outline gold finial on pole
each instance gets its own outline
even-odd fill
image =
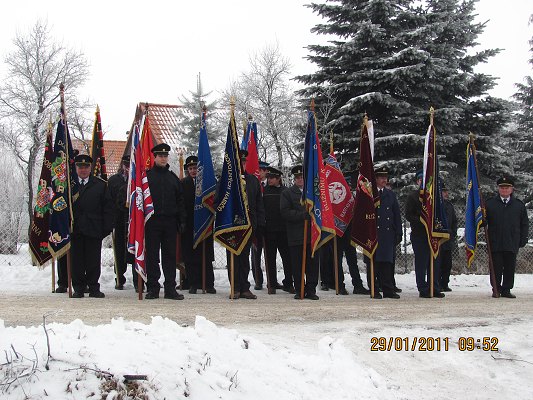
[[[232,96],[230,98],[230,109],[231,113],[234,113],[235,107],[235,98],[236,97]]]
[[[433,125],[434,123],[434,114],[435,110],[434,110],[433,106],[431,106],[429,111],[430,115],[430,125]]]
[[[367,111],[365,111],[363,119],[363,124],[366,125],[367,125],[368,121],[368,116],[366,112]]]
[[[310,102],[310,106],[309,106],[311,111],[314,112],[315,110],[315,102],[313,97]]]
[[[470,131],[469,134],[469,141],[471,145],[474,144],[475,140],[475,135],[474,133]]]

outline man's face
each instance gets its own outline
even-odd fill
[[[275,187],[279,186],[281,178],[279,177],[271,176],[267,178],[267,181],[269,186],[273,186]]]
[[[197,165],[191,165],[193,166],[188,166],[187,171],[190,177],[191,176],[193,178],[197,176]]]
[[[259,171],[260,176],[260,180],[263,181],[266,177],[267,170],[262,168],[260,168]]]
[[[168,163],[168,155],[158,154],[156,156],[155,154],[154,162],[156,166],[161,167],[166,167],[166,166]]]
[[[441,191],[443,199],[446,200],[448,200],[449,196],[449,194],[448,190],[445,189]]]
[[[242,157],[241,160],[241,161],[242,172],[243,174],[246,169],[246,158]]]
[[[303,188],[304,184],[303,174],[299,174],[294,177],[294,184],[300,188]]]
[[[376,176],[376,184],[378,188],[379,189],[383,189],[386,185],[388,181],[388,177],[386,176],[385,176],[380,175]]]
[[[84,179],[88,178],[90,174],[91,170],[90,165],[83,164],[81,165],[76,165],[76,171],[79,178]]]
[[[509,198],[512,193],[513,193],[514,189],[514,187],[512,186],[498,186],[498,190],[500,197],[505,198]]]

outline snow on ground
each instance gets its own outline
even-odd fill
[[[76,319],[68,324],[54,323],[51,315],[47,324],[52,359],[46,371],[47,345],[44,327],[5,326],[0,309],[0,398],[4,400],[25,399],[115,399],[139,398],[162,399],[387,399],[484,399],[533,398],[533,318],[529,313],[519,317],[494,314],[494,318],[449,318],[445,315],[425,315],[406,322],[392,314],[375,315],[377,319],[283,323],[239,324],[238,330],[216,325],[197,315],[194,326],[180,326],[177,322],[157,316],[148,324],[117,319],[93,327]],[[40,270],[30,266],[10,266],[0,265],[0,297],[16,292],[31,295],[50,293],[50,269]],[[441,351],[404,350],[398,351],[371,351],[372,337],[395,338],[407,338],[410,347],[415,337],[440,338]],[[491,292],[487,276],[462,275],[452,277],[452,296],[486,296]],[[498,338],[498,351],[462,351],[460,337]],[[516,300],[500,299],[519,307],[526,301],[531,302],[533,275],[519,275],[516,279]],[[148,375],[135,392],[123,383],[124,374]],[[397,276],[398,285],[407,293],[416,292],[413,274]],[[113,292],[113,270],[105,267],[101,279],[102,291]],[[227,290],[228,285],[225,271],[216,270],[216,289]],[[97,371],[109,372],[118,381],[106,380]],[[102,307],[112,307],[112,299],[101,300]],[[450,338],[445,349],[444,337]],[[256,308],[261,312],[260,298]]]

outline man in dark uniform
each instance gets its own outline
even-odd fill
[[[176,244],[177,232],[184,232],[186,221],[186,213],[183,201],[183,190],[179,178],[169,169],[168,158],[170,147],[167,143],[161,143],[151,148],[154,155],[154,167],[147,172],[147,177],[154,208],[154,213],[145,225],[146,263],[147,271],[147,290],[146,299],[155,299],[159,297],[160,286],[159,281],[161,274],[159,263],[159,251],[161,248],[161,261],[164,277],[164,295],[165,299],[182,300],[184,296],[176,292]]]
[[[294,185],[284,190],[281,195],[280,204],[281,215],[286,221],[287,236],[293,271],[294,284],[296,293],[294,299],[300,299],[300,288],[302,276],[302,270],[304,231],[304,221],[310,219],[308,213],[305,208],[301,203],[302,194],[304,185],[303,172],[303,167],[299,165],[294,167],[290,170],[294,177]],[[316,294],[316,286],[318,285],[319,255],[315,253],[315,257],[311,258],[311,229],[308,229],[306,255],[306,264],[304,297],[313,300],[318,300],[319,298]]]
[[[127,185],[130,165],[130,155],[124,155],[121,160],[121,167],[119,171],[108,179],[108,187],[114,206],[114,229],[113,242],[115,262],[115,270],[116,276],[115,289],[119,290],[123,290],[126,279],[124,275],[127,269],[127,263],[126,259],[127,253],[127,231],[128,209],[125,205],[125,198],[119,194]],[[133,267],[133,283],[137,284],[137,274]]]
[[[430,298],[429,287],[429,275],[431,251],[428,241],[427,233],[424,226],[420,220],[422,204],[419,199],[420,189],[423,177],[423,170],[418,170],[415,175],[417,185],[417,189],[411,192],[407,197],[406,204],[405,217],[410,224],[411,230],[410,236],[415,258],[415,271],[417,287],[419,292],[419,297]],[[437,257],[434,262],[434,297],[439,298],[445,297],[445,294],[440,291],[440,257]]]
[[[202,288],[202,249],[203,247],[201,243],[194,249],[194,211],[198,157],[194,156],[190,156],[186,158],[184,167],[189,175],[182,180],[184,203],[187,217],[186,218],[185,230],[181,236],[181,242],[182,256],[185,266],[189,284],[189,293],[196,294],[198,289]],[[213,269],[214,251],[213,234],[204,240],[205,244],[205,270],[206,292],[213,294],[217,293],[214,287],[214,273]]]
[[[295,294],[293,283],[292,270],[289,249],[287,239],[286,222],[281,215],[280,208],[280,202],[281,194],[285,188],[281,181],[283,172],[276,168],[269,166],[267,172],[268,185],[264,189],[263,194],[263,198],[266,220],[265,248],[266,258],[266,269],[268,269],[270,287],[268,289],[268,294],[275,294],[277,289],[282,289],[287,292]],[[277,269],[276,260],[278,250],[282,259],[284,272],[283,286],[279,284],[277,278]]]
[[[388,180],[388,170],[383,166],[375,170],[376,184],[380,200],[380,206],[376,209],[377,215],[377,227],[378,245],[374,254],[375,284],[375,288],[380,288],[383,292],[383,296],[376,290],[374,298],[379,299],[383,297],[387,298],[399,299],[400,297],[395,290],[395,286],[392,279],[394,272],[393,270],[394,266],[396,245],[401,241],[402,235],[402,231],[401,214],[398,201],[394,192],[386,187]]]
[[[240,255],[234,255],[234,299],[242,298],[249,299],[255,299],[258,297],[250,291],[250,284],[248,280],[248,276],[250,271],[250,251],[253,236],[259,231],[264,231],[265,223],[265,214],[260,185],[259,180],[254,176],[245,171],[246,158],[249,153],[245,150],[239,150],[239,154],[241,161],[241,165],[244,176],[250,222],[252,226],[252,234],[243,249]],[[231,279],[230,274],[230,265],[231,254],[227,250],[228,279]]]
[[[449,193],[443,181],[441,185],[441,190],[443,198],[444,209],[449,229],[450,239],[441,245],[439,253],[441,269],[440,287],[443,292],[451,292],[452,290],[449,286],[449,282],[452,266],[452,252],[456,245],[456,240],[458,224],[457,218],[454,207],[449,198]]]
[[[89,289],[89,297],[102,298],[106,296],[100,290],[100,286],[98,282],[101,272],[101,249],[102,239],[112,232],[113,222],[113,204],[105,181],[91,175],[91,157],[87,155],[77,155],[74,160],[79,181],[79,195],[73,205],[73,217],[74,221],[71,244],[72,258],[72,284],[74,289],[73,298],[84,298],[84,291],[87,285]]]
[[[254,242],[251,249],[252,257],[252,273],[255,283],[254,290],[262,290],[263,282],[264,282],[263,273],[261,267],[261,256],[263,249],[263,241],[264,233],[259,230],[256,234]],[[259,160],[259,176],[261,191],[262,193],[268,184],[266,175],[267,173],[267,168],[271,165],[267,162]]]
[[[502,297],[511,298],[517,297],[510,292],[514,285],[514,278],[516,262],[516,258],[519,248],[523,247],[527,244],[529,224],[527,212],[525,206],[522,201],[513,196],[514,188],[514,181],[511,177],[503,176],[497,180],[498,190],[498,194],[486,202],[486,222],[487,222],[496,283],[498,292]]]

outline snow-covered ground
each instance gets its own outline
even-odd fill
[[[347,296],[338,304],[333,293],[318,292],[322,299],[315,303],[346,307],[347,298],[356,309],[359,303],[376,310],[375,318],[334,320],[293,317],[279,320],[219,327],[199,315],[190,327],[156,315],[149,324],[117,318],[94,326],[77,319],[67,324],[53,322],[54,314],[46,318],[51,358],[46,369],[47,341],[43,326],[7,326],[0,311],[0,399],[185,399],[479,399],[533,399],[533,319],[531,303],[533,299],[533,275],[518,275],[515,286],[516,300],[492,299],[487,276],[465,275],[451,277],[452,292],[444,299],[417,299],[413,274],[397,276],[398,285],[404,289],[401,300],[370,300],[363,296]],[[40,270],[30,266],[4,266],[0,267],[0,298],[23,295],[45,301],[62,295],[50,294],[50,269]],[[73,300],[81,307],[113,308],[113,274],[111,268],[104,268],[101,280],[102,288],[109,298]],[[468,313],[429,312],[419,304],[447,304],[451,307],[465,307],[469,299],[486,302],[485,314],[478,317]],[[216,271],[216,287],[221,292],[227,291],[228,286],[225,271]],[[123,376],[132,374],[145,375],[147,379],[125,385]],[[396,312],[405,303],[412,305],[413,314],[409,319]],[[484,337],[491,338],[486,344],[498,347],[487,351],[475,348],[479,337],[482,348]],[[265,305],[260,297],[254,304],[259,315]],[[212,297],[213,302],[231,301],[218,295]],[[286,301],[298,307],[299,303],[287,295]],[[120,294],[129,294],[136,301],[131,289]],[[472,344],[461,337],[474,337]],[[386,343],[377,341],[382,336]],[[372,351],[373,340],[377,351]]]

